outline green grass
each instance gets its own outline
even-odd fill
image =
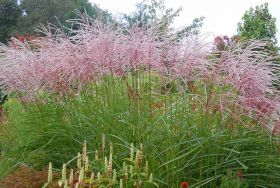
[[[56,168],[61,169],[62,163],[72,159],[80,152],[83,141],[87,140],[89,151],[101,150],[101,133],[106,134],[107,143],[114,142],[114,164],[115,168],[122,168],[121,160],[125,156],[129,156],[128,148],[132,142],[136,146],[143,142],[144,148],[144,155],[149,159],[151,171],[160,187],[178,187],[182,181],[188,181],[191,187],[218,187],[222,184],[230,169],[234,175],[238,171],[242,171],[246,183],[251,187],[279,187],[280,181],[280,164],[279,147],[275,139],[266,134],[262,129],[252,125],[254,121],[246,116],[242,116],[242,121],[237,121],[228,113],[215,112],[211,106],[205,111],[207,95],[211,87],[205,89],[197,83],[200,89],[193,92],[175,87],[178,83],[171,83],[167,88],[162,78],[155,76],[147,77],[140,74],[126,79],[114,79],[107,77],[95,84],[88,85],[78,94],[58,99],[55,95],[40,94],[35,102],[23,103],[17,98],[12,98],[5,104],[8,119],[0,139],[0,144],[3,153],[0,162],[1,167],[0,176],[4,177],[13,166],[23,163],[38,169],[43,169],[51,160]],[[216,93],[222,92],[221,88],[211,88]],[[134,88],[129,95],[127,84]],[[173,92],[166,92],[168,87]],[[215,104],[215,99],[211,100]]]

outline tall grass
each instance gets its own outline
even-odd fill
[[[278,92],[273,86],[279,81],[275,73],[280,69],[274,62],[277,57],[270,56],[266,49],[267,41],[253,41],[233,44],[220,54],[219,59],[211,56],[210,46],[202,41],[198,36],[189,36],[176,41],[176,33],[167,30],[164,36],[157,31],[160,26],[156,25],[147,28],[136,26],[125,28],[119,26],[102,24],[85,15],[81,15],[81,19],[68,20],[78,26],[77,30],[70,31],[70,35],[66,35],[60,28],[44,27],[40,31],[46,36],[35,40],[23,43],[13,38],[9,46],[0,45],[0,50],[3,51],[3,56],[0,60],[0,85],[3,85],[7,93],[20,93],[27,101],[36,98],[38,92],[50,93],[58,93],[62,96],[71,94],[75,87],[78,91],[85,85],[98,81],[104,77],[111,76],[133,79],[131,87],[137,91],[131,94],[140,100],[140,94],[137,87],[137,79],[152,72],[160,76],[161,82],[165,84],[163,90],[167,90],[171,87],[174,80],[180,81],[184,87],[180,90],[188,88],[193,92],[193,83],[198,83],[207,90],[207,101],[205,105],[206,109],[210,108],[213,95],[218,96],[215,92],[216,87],[227,89],[219,93],[220,97],[216,102],[218,110],[224,112],[232,110],[233,115],[238,114],[238,110],[242,108],[242,112],[250,116],[254,114],[258,123],[267,129],[270,134],[278,135],[280,131],[280,121],[278,115],[280,111],[279,96]]]
[[[5,105],[7,120],[0,139],[2,154],[0,163],[4,173],[21,162],[38,169],[42,168],[52,161],[55,168],[60,168],[62,163],[73,158],[79,150],[84,140],[88,141],[89,150],[101,150],[99,142],[103,133],[109,142],[115,143],[115,165],[121,169],[120,159],[130,155],[127,151],[131,143],[138,145],[143,144],[157,182],[162,187],[178,187],[182,181],[188,181],[192,187],[218,187],[238,180],[247,183],[252,187],[280,187],[279,148],[280,119],[279,92],[272,86],[279,81],[274,73],[280,69],[273,62],[274,58],[265,49],[266,41],[255,41],[233,44],[217,58],[211,57],[209,46],[201,41],[199,37],[189,36],[180,41],[174,39],[174,33],[158,34],[157,25],[147,28],[134,27],[126,28],[104,25],[82,14],[81,19],[69,21],[80,26],[68,36],[57,28],[47,27],[41,31],[47,36],[30,42],[21,43],[15,39],[7,46],[2,45],[0,49],[4,54],[0,61],[0,84],[4,86],[6,93],[10,94],[9,100]]]
[[[8,120],[5,127],[6,135],[0,139],[3,150],[2,160],[8,159],[11,164],[24,163],[39,169],[45,167],[51,160],[56,168],[61,168],[61,164],[73,158],[80,149],[84,140],[88,141],[88,150],[93,151],[97,150],[102,151],[100,142],[102,133],[106,133],[107,145],[111,140],[114,144],[115,166],[123,167],[119,160],[125,156],[129,156],[128,149],[131,143],[135,145],[144,144],[144,151],[150,162],[150,168],[161,187],[179,187],[181,181],[189,181],[192,187],[216,187],[220,185],[222,177],[226,177],[229,170],[233,171],[236,178],[241,178],[235,173],[242,172],[242,181],[246,181],[252,187],[278,187],[280,180],[280,165],[279,148],[274,137],[270,137],[258,126],[254,125],[254,119],[244,116],[241,121],[237,121],[228,113],[215,112],[213,108],[205,109],[206,97],[202,97],[205,90],[199,86],[196,92],[202,94],[196,95],[186,91],[182,93],[170,90],[164,94],[159,80],[156,75],[150,78],[143,76],[136,84],[140,83],[139,87],[141,95],[140,102],[137,98],[130,95],[128,85],[132,85],[134,79],[131,77],[126,80],[107,77],[96,83],[90,84],[78,95],[58,99],[54,96],[45,97],[35,102],[24,103],[17,99],[10,99],[7,103]]]

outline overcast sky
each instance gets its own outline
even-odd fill
[[[174,21],[174,27],[178,27],[185,26],[190,24],[195,17],[205,16],[204,25],[201,32],[211,35],[226,35],[230,36],[236,34],[237,28],[237,23],[241,21],[241,18],[245,12],[247,10],[251,7],[254,7],[263,3],[268,2],[269,6],[270,14],[277,19],[277,28],[279,31],[277,34],[278,44],[280,43],[280,0],[166,0],[166,4],[168,8],[177,8],[181,6],[183,10],[178,18]],[[124,13],[128,13],[132,12],[136,9],[135,4],[144,1],[142,0],[89,0],[92,2],[98,4],[101,8],[106,9],[114,14]]]

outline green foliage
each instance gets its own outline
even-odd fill
[[[235,175],[233,175],[232,171],[229,170],[226,176],[223,176],[221,179],[221,184],[220,188],[248,188],[248,184],[243,181],[242,182],[242,177],[239,177]]]
[[[221,113],[213,108],[205,109],[207,94],[212,92],[221,93],[220,89],[213,87],[207,89],[194,82],[195,92],[180,92],[180,83],[175,90],[162,92],[162,85],[166,85],[155,75],[150,77],[136,74],[127,78],[118,78],[106,77],[95,83],[90,84],[78,94],[63,98],[57,98],[60,96],[45,96],[29,103],[22,102],[18,99],[10,99],[5,105],[7,112],[8,120],[5,126],[5,133],[0,139],[0,145],[3,151],[2,160],[9,159],[11,165],[22,163],[42,170],[51,160],[55,168],[61,169],[61,164],[74,158],[84,140],[87,140],[88,151],[102,151],[100,143],[102,133],[106,134],[106,147],[108,148],[110,142],[114,143],[114,164],[118,172],[122,167],[123,158],[129,155],[128,149],[133,142],[136,147],[143,143],[144,159],[149,158],[149,167],[154,173],[155,181],[162,187],[178,187],[182,181],[188,181],[191,187],[219,187],[226,182],[221,178],[226,176],[229,169],[236,171],[241,170],[243,174],[243,181],[253,187],[278,187],[280,182],[279,155],[279,147],[275,139],[270,137],[256,126],[248,117],[241,117],[242,122],[234,120],[230,113]]]
[[[8,38],[10,38],[10,37],[13,32],[15,28],[13,27],[16,25],[18,17],[20,16],[20,10],[16,0],[0,0],[0,42],[6,43]]]
[[[22,15],[19,20],[18,23],[17,27],[21,33],[34,33],[34,27],[38,26],[40,24],[45,24],[52,23],[54,24],[58,22],[58,20],[63,22],[63,21],[67,19],[70,13],[74,10],[75,6],[74,1],[62,0],[58,1],[54,0],[48,1],[50,0],[44,0],[40,1],[34,0],[22,0],[20,5],[22,13]]]
[[[245,14],[243,15],[241,23],[238,24],[238,33],[242,38],[247,40],[250,39],[263,39],[270,40],[273,46],[271,47],[273,51],[277,51],[277,48],[275,47],[277,43],[276,34],[277,30],[276,25],[276,18],[273,18],[269,11],[268,7],[268,3],[264,4],[260,6],[256,6],[255,8],[250,8],[250,10],[245,12]]]
[[[45,25],[49,23],[57,25],[61,24],[67,27],[73,27],[64,21],[68,19],[74,19],[78,17],[73,11],[78,11],[82,13],[86,11],[88,15],[95,19],[99,19],[106,23],[112,22],[113,20],[111,16],[108,12],[103,10],[96,5],[92,5],[88,0],[42,0],[23,0],[19,1],[19,5],[17,0],[0,0],[0,42],[6,43],[8,39],[16,34],[25,34],[29,35],[34,34],[34,27],[38,27],[38,25],[43,24]]]
[[[172,25],[172,24],[177,16],[178,17],[180,13],[182,10],[182,8],[175,9],[171,8],[167,8],[165,5],[165,1],[163,0],[152,0],[151,3],[146,3],[148,2],[144,1],[141,3],[137,4],[137,11],[133,13],[130,15],[125,14],[124,17],[125,20],[130,26],[137,23],[140,27],[150,27],[154,25],[159,25],[158,29],[159,31],[158,32],[165,36],[169,34],[169,32],[173,30]],[[200,18],[195,18],[192,23],[188,26],[184,27],[177,31],[175,33],[173,37],[177,40],[181,40],[183,38],[192,34],[195,35],[199,34],[200,28],[202,27],[203,23],[204,17],[198,17]]]
[[[56,25],[60,23],[60,24],[65,25],[65,20],[72,18],[76,18],[76,14],[72,11],[77,10],[82,13],[86,11],[89,16],[96,18],[99,14],[104,20],[108,21],[111,17],[106,11],[101,10],[97,5],[92,6],[92,4],[86,0],[59,0],[61,1],[54,0],[48,1],[50,0],[44,0],[40,1],[34,0],[22,0],[20,5],[22,14],[18,22],[17,29],[22,33],[29,33],[29,34],[34,32],[34,28],[41,24],[47,25],[45,24],[51,23]]]
[[[75,7],[75,11],[81,13],[85,13],[89,16],[94,19],[97,19],[103,22],[108,24],[114,22],[114,21],[110,13],[106,10],[101,9],[98,5],[94,4],[92,4],[87,0],[74,0]],[[71,12],[67,19],[73,19],[77,18],[77,16],[75,12]]]
[[[66,28],[70,28],[75,29],[76,26],[71,25],[64,20],[71,19],[75,19],[79,16],[74,12],[85,13],[94,19],[98,19],[105,23],[112,23],[113,21],[111,14],[107,11],[103,10],[95,4],[92,5],[88,0],[39,0],[23,0],[19,1],[15,0],[0,0],[0,42],[6,43],[9,38],[18,34],[31,35],[35,34],[34,28],[42,24],[46,25],[50,23],[56,25],[62,26]]]

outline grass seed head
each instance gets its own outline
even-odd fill
[[[95,160],[99,160],[98,151],[97,149],[95,152]]]
[[[84,163],[86,162],[87,154],[87,148],[86,141],[84,141],[83,146],[83,150],[82,159]]]
[[[123,188],[123,179],[120,179],[120,188]]]
[[[52,181],[52,164],[50,161],[48,169],[48,183],[51,183]]]
[[[70,171],[69,179],[69,183],[72,184],[74,176],[74,172],[72,168]]]
[[[82,168],[81,155],[78,151],[77,160],[77,168],[80,169]]]
[[[113,183],[115,184],[117,181],[117,174],[115,168],[113,171]]]
[[[89,169],[89,160],[88,156],[86,156],[85,167],[85,171],[86,173]]]
[[[79,176],[78,179],[79,183],[82,183],[84,179],[85,175],[84,168],[81,168],[79,172]]]
[[[130,161],[133,161],[134,157],[134,147],[133,143],[131,143],[130,152]]]
[[[93,171],[91,174],[90,180],[90,184],[92,184],[93,183],[95,179],[95,175]]]
[[[66,165],[64,162],[62,169],[62,182],[65,182],[66,178]]]

